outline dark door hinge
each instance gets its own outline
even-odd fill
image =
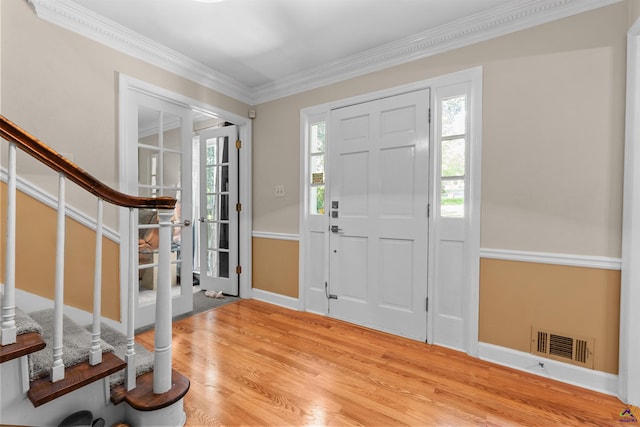
[[[429,311],[429,299],[427,296],[426,301],[426,311]]]
[[[242,210],[242,205],[241,203],[237,203],[236,206],[236,211],[239,212]]]
[[[242,268],[239,264],[237,267],[236,265],[236,274],[241,274],[242,272]]]

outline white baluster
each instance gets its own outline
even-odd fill
[[[53,363],[50,374],[52,383],[58,381],[64,378],[63,348],[63,315],[64,293],[64,262],[65,240],[65,221],[66,217],[65,212],[65,189],[66,181],[64,176],[60,173],[59,178],[59,194],[58,199],[57,222],[56,257],[55,285],[54,298],[54,323],[53,346]]]
[[[93,303],[93,313],[92,340],[90,354],[90,364],[93,366],[102,362],[102,351],[100,343],[101,333],[101,296],[102,274],[102,247],[103,225],[103,200],[98,197],[97,204],[97,216],[96,239],[95,257],[94,278]]]
[[[129,208],[129,241],[130,255],[128,263],[128,269],[129,277],[127,291],[127,348],[125,356],[125,361],[127,364],[125,371],[125,380],[124,384],[127,391],[133,390],[136,386],[136,364],[135,341],[135,290],[138,285],[138,271],[137,267],[138,241],[136,234],[136,212],[133,208]]]
[[[0,308],[1,318],[1,344],[5,345],[16,343],[15,307],[15,264],[16,242],[16,149],[15,143],[9,143],[8,166],[7,225],[5,276],[5,285]]]
[[[158,394],[171,390],[172,352],[171,344],[172,338],[172,309],[170,277],[171,224],[170,219],[173,213],[171,210],[161,210],[159,214],[159,242],[158,265],[158,276],[155,319],[154,354],[153,392]]]

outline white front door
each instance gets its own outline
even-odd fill
[[[329,195],[325,207],[329,214],[331,231],[329,241],[329,315],[340,319],[425,342],[427,327],[426,302],[427,295],[429,136],[428,112],[429,106],[429,89],[413,92],[337,109],[331,112],[329,131]]]
[[[204,131],[199,134],[200,148],[200,220],[199,228],[200,256],[200,286],[205,290],[212,290],[235,296],[239,294],[238,283],[239,279],[237,270],[238,262],[238,244],[239,214],[236,208],[238,201],[238,177],[239,151],[236,146],[237,136],[237,126],[228,126]]]
[[[172,296],[172,315],[176,316],[192,310],[193,304],[192,266],[191,197],[191,152],[192,114],[190,109],[137,91],[131,97],[129,111],[137,111],[137,120],[129,121],[127,153],[130,159],[130,169],[127,173],[131,188],[140,196],[148,197],[167,196],[178,198],[178,202],[173,216],[170,277]],[[135,320],[136,328],[155,322],[155,302],[158,279],[158,211],[141,209],[138,213],[138,221],[134,233],[139,238],[136,259],[138,265],[137,310]]]

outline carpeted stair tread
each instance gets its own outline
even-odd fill
[[[33,332],[27,332],[17,336],[16,342],[8,345],[0,346],[0,364],[41,350],[45,347],[45,343],[39,333]]]
[[[16,342],[8,345],[0,346],[0,363],[2,363],[39,351],[46,346],[41,336],[42,331],[42,327],[25,312],[16,307],[14,320],[16,325]]]
[[[65,377],[61,380],[52,383],[49,376],[43,377],[32,382],[27,395],[34,406],[37,407],[94,382],[124,369],[126,364],[114,354],[108,352],[103,354],[102,362],[92,367],[88,361],[79,363],[65,369]]]
[[[103,323],[101,325],[101,338],[113,347],[115,355],[124,361],[126,356],[127,344],[126,335]],[[136,342],[134,348],[136,355],[136,377],[153,370],[154,358],[154,354]],[[124,383],[125,371],[120,371],[110,376],[110,383],[111,387]]]
[[[40,324],[37,322],[29,315],[20,309],[16,307],[15,310],[15,318],[17,333],[17,335],[26,334],[26,333],[35,332],[42,335],[43,330]]]
[[[30,382],[49,375],[49,370],[53,363],[53,344],[54,312],[53,308],[30,313],[32,319],[42,326],[42,335],[43,339],[47,345],[43,350],[30,354],[29,359]],[[63,362],[65,367],[70,367],[89,359],[89,351],[91,347],[91,333],[86,329],[78,325],[66,316],[63,316]],[[114,353],[114,348],[102,340],[100,344],[103,352]]]

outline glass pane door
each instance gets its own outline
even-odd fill
[[[178,200],[172,216],[170,281],[172,293],[172,310],[174,316],[190,311],[193,303],[192,280],[192,241],[191,220],[188,216],[191,211],[191,181],[188,167],[191,161],[191,112],[187,109],[140,93],[138,100],[137,149],[135,153],[137,157],[137,195],[148,197],[170,196]],[[138,310],[136,318],[136,327],[143,326],[154,322],[156,293],[158,282],[159,227],[157,209],[140,209],[138,213],[137,235],[138,239]]]
[[[200,286],[206,290],[212,290],[232,295],[238,295],[237,267],[238,215],[236,208],[238,197],[237,173],[238,151],[235,144],[237,132],[235,125],[221,128],[204,131],[200,135],[201,174],[200,203],[201,214],[200,219]]]

